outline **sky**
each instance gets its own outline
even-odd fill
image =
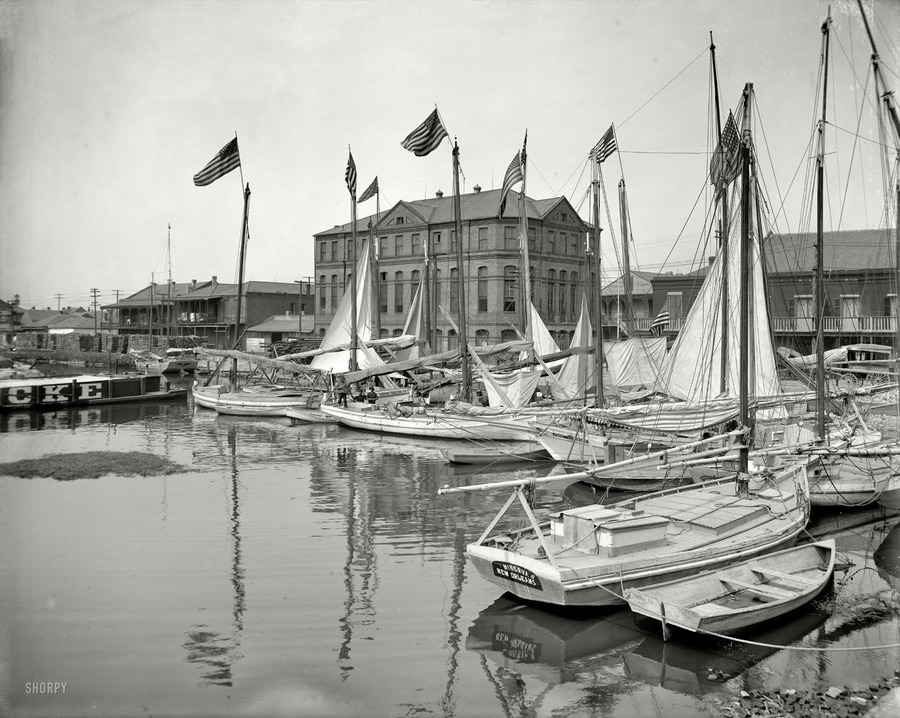
[[[877,129],[858,120],[859,102],[870,91],[869,48],[854,0],[595,0],[591,1],[287,0],[0,0],[0,298],[38,307],[88,306],[95,288],[101,305],[166,279],[235,282],[243,205],[242,180],[251,190],[246,279],[290,282],[314,275],[313,234],[350,220],[350,199],[343,179],[350,147],[359,173],[359,193],[378,175],[382,211],[396,203],[453,191],[450,142],[424,158],[414,157],[399,144],[436,106],[460,148],[463,190],[499,188],[506,168],[528,132],[528,195],[537,198],[565,196],[587,220],[588,152],[613,123],[621,151],[603,164],[604,184],[613,206],[618,179],[626,179],[633,239],[632,266],[649,271],[687,271],[700,256],[711,139],[710,31],[715,42],[721,104],[735,108],[745,83],[754,83],[758,146],[781,231],[805,229],[804,178],[810,166],[809,141],[819,110],[817,93],[823,22],[831,4],[833,68],[828,106],[829,228],[857,229],[882,224]],[[900,1],[863,0],[874,17],[873,29],[888,84],[900,88]],[[192,178],[237,132],[242,167],[206,187],[194,187]],[[618,214],[604,237],[604,267],[615,275]],[[359,206],[360,217],[376,211],[372,200]]]

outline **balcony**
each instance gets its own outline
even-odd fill
[[[823,317],[823,332],[827,335],[834,335],[850,333],[872,335],[893,335],[896,330],[896,317],[884,316],[847,316],[843,317]],[[812,317],[772,317],[773,331],[777,334],[816,334],[816,323]]]

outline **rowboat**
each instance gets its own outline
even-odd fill
[[[448,462],[460,464],[474,464],[478,465],[543,460],[549,459],[550,455],[538,440],[526,440],[515,442],[505,441],[472,443],[464,446],[442,449],[441,453]]]
[[[667,637],[669,626],[676,626],[688,631],[732,635],[785,615],[808,603],[823,591],[833,576],[835,559],[835,541],[830,539],[759,556],[730,566],[640,589],[627,589],[624,596],[633,612],[660,621],[663,627],[663,636]]]

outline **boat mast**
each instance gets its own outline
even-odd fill
[[[900,160],[900,119],[893,101],[893,93],[887,90],[880,69],[879,55],[874,40],[861,0],[857,1],[860,12],[872,50],[871,58],[875,80],[876,95],[882,99],[895,133],[895,140],[898,144],[898,160]],[[900,357],[900,178],[897,178],[895,188],[896,194],[895,217],[895,310],[894,325],[895,329],[894,342],[894,358]],[[898,396],[898,409],[900,409],[900,396]],[[896,168],[900,171],[900,162]]]
[[[625,181],[623,177],[619,183],[620,214],[622,234],[622,252],[624,276],[623,274],[624,285],[625,305],[624,310],[626,331],[629,338],[634,337],[633,324],[633,295],[632,278],[630,270],[630,255],[629,251],[630,239]]]
[[[351,238],[350,263],[351,279],[350,283],[351,293],[351,326],[349,372],[355,372],[358,368],[357,354],[358,346],[358,333],[357,326],[358,322],[357,291],[357,278],[355,274],[357,267],[357,233],[356,229],[357,219],[357,204],[354,179],[353,188],[350,193],[351,209]]]
[[[824,237],[824,137],[826,118],[828,68],[831,20],[830,13],[822,27],[823,39],[823,69],[822,114],[818,129],[818,148],[816,164],[817,183],[816,232],[817,242],[816,257],[815,298],[817,323],[816,340],[816,437],[819,442],[825,441],[825,372],[824,349],[824,312],[825,308],[823,243]]]
[[[380,337],[380,310],[379,269],[380,251],[376,251],[377,233],[380,216],[380,199],[379,192],[376,192],[376,219],[375,224],[369,223],[369,252],[371,277],[370,282],[371,289],[370,296],[370,312],[372,323],[372,335],[375,339]]]
[[[719,174],[716,184],[716,197],[721,208],[719,244],[721,267],[728,267],[728,233],[727,172],[725,165],[726,161],[725,148],[723,147],[721,114],[715,50],[712,34],[710,31],[710,47],[718,144],[719,160]],[[720,392],[723,393],[727,390],[728,362],[728,279],[722,282],[721,311],[721,339],[720,374]]]
[[[740,421],[742,427],[749,427],[751,423],[749,408],[749,342],[750,338],[749,315],[750,273],[750,240],[751,226],[750,197],[750,173],[751,149],[750,122],[752,83],[746,83],[744,91],[744,118],[741,147],[741,180],[742,184],[741,213],[741,247],[740,251],[741,271],[739,344],[739,383]],[[748,468],[749,441],[744,441],[738,455],[738,472],[747,474]]]
[[[236,295],[236,305],[234,327],[234,337],[233,348],[240,350],[242,336],[240,332],[240,327],[242,307],[242,296],[246,248],[249,232],[248,220],[249,202],[251,191],[247,182],[244,193],[244,204],[242,226],[239,253],[238,280]],[[231,381],[233,387],[237,387],[238,367],[238,358],[232,358]]]
[[[592,242],[588,252],[589,258],[593,251],[593,267],[589,267],[587,277],[591,275],[590,269],[594,269],[596,273],[593,285],[593,295],[595,311],[595,333],[594,337],[595,373],[595,406],[602,407],[604,403],[603,398],[603,349],[602,326],[602,287],[600,239],[602,230],[600,226],[600,217],[599,180],[600,164],[597,154],[592,153],[591,159],[592,169],[592,203],[593,215]]]
[[[168,268],[167,291],[167,307],[166,305],[168,334],[170,337],[173,333],[173,325],[174,313],[172,310],[172,279],[171,256],[171,224],[168,222],[167,250]]]
[[[461,376],[460,397],[461,401],[468,401],[470,396],[470,380],[468,354],[466,315],[467,311],[463,262],[464,262],[461,210],[459,187],[459,150],[458,143],[454,141],[453,152],[453,179],[455,227],[457,239],[456,248],[458,271],[457,275],[458,285],[459,354],[461,365]]]
[[[519,208],[520,256],[522,267],[523,309],[523,319],[524,335],[527,341],[533,341],[533,328],[530,321],[531,303],[532,297],[531,293],[530,260],[530,249],[528,243],[528,227],[526,197],[526,158],[527,130],[521,153],[522,185],[519,200]]]

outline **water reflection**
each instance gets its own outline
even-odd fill
[[[185,660],[200,667],[202,680],[201,685],[233,686],[233,665],[242,657],[240,653],[241,634],[244,626],[244,615],[246,608],[245,574],[242,562],[240,511],[240,486],[238,468],[238,425],[232,424],[227,426],[227,445],[231,462],[227,493],[228,497],[228,535],[231,551],[230,581],[232,592],[232,626],[229,634],[225,635],[213,630],[207,624],[195,624],[186,632],[187,638],[182,647],[188,652]]]
[[[61,408],[57,410],[0,412],[0,433],[63,429],[74,430],[80,427],[107,425],[118,425],[165,416],[173,411],[182,412],[184,407],[178,402],[131,402],[129,403]]]

